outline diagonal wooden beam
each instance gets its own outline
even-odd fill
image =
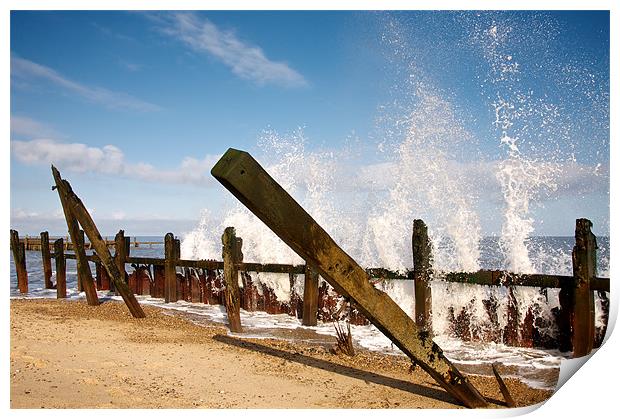
[[[78,291],[83,289],[85,293],[88,305],[95,306],[99,305],[99,302],[89,264],[85,254],[83,234],[80,230],[78,222],[70,208],[67,202],[67,188],[58,186],[63,183],[58,171],[53,172],[56,188],[60,199],[68,229],[75,252],[78,276]]]
[[[122,278],[120,273],[107,247],[90,215],[81,201],[73,191],[68,181],[62,179],[58,170],[52,164],[52,171],[61,199],[69,212],[75,217],[76,223],[79,222],[108,273],[114,284],[130,311],[133,317],[140,318],[146,317],[136,298]]]
[[[330,283],[338,293],[351,299],[366,317],[397,346],[428,373],[453,396],[466,406],[472,408],[489,406],[484,398],[444,355],[442,350],[430,337],[428,332],[419,330],[413,320],[385,293],[377,289],[371,284],[369,276],[349,255],[345,253],[312,217],[246,152],[229,149],[211,170],[211,174],[221,183],[299,255],[317,268],[322,277]]]

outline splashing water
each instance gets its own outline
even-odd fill
[[[311,147],[302,128],[285,135],[269,129],[260,135],[254,156],[281,185],[321,224],[340,246],[364,267],[382,267],[402,271],[411,268],[411,223],[415,217],[426,221],[433,248],[433,265],[439,279],[442,271],[475,271],[481,268],[503,269],[520,273],[542,273],[571,275],[571,240],[538,240],[534,210],[586,177],[603,185],[609,174],[603,169],[577,164],[571,147],[573,123],[563,113],[564,104],[536,91],[523,77],[526,71],[539,71],[522,64],[519,58],[530,52],[540,61],[538,68],[555,68],[540,50],[539,39],[551,39],[559,33],[557,22],[537,16],[531,19],[509,17],[501,13],[465,13],[443,23],[452,26],[455,20],[465,29],[459,46],[482,58],[483,66],[479,71],[481,95],[485,97],[490,119],[489,138],[477,138],[467,129],[458,106],[424,68],[431,55],[441,55],[437,48],[430,53],[409,38],[407,26],[396,18],[388,20],[382,42],[388,53],[388,63],[396,78],[394,103],[381,106],[377,124],[385,127],[375,141],[348,142],[342,147]],[[220,258],[219,236],[226,226],[235,226],[244,243],[243,249],[245,261],[300,264],[302,260],[241,204],[235,203],[217,217],[205,211],[197,228],[184,237],[182,245],[183,258]],[[433,329],[445,339],[450,332],[449,312],[465,312],[470,317],[470,335],[489,333],[498,326],[503,330],[509,322],[507,290],[434,281],[433,286]],[[559,304],[557,292],[551,290],[545,295],[535,288],[515,287],[513,292],[521,322],[528,310],[535,316],[550,320]],[[588,78],[579,88],[589,88],[587,96],[600,110],[605,96],[597,93],[590,73],[570,67],[571,79]],[[484,206],[497,209],[492,216],[501,220],[497,242],[484,242],[481,222],[490,216]],[[252,279],[270,286],[284,297],[290,293],[288,276],[263,274]],[[395,288],[389,291],[408,314],[413,315],[412,294]],[[608,274],[608,250],[603,246],[599,261],[599,274]],[[557,336],[556,323],[541,323],[540,335]],[[498,318],[492,323],[484,302],[496,301]],[[483,142],[493,142],[496,156],[475,149]],[[446,42],[441,49],[457,55]],[[489,256],[487,246],[498,248]],[[605,121],[604,111],[596,117]]]

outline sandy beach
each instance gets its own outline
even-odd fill
[[[11,299],[10,408],[461,408],[459,404],[419,368],[411,370],[408,358],[358,350],[356,357],[334,354],[323,346],[272,339],[245,339],[228,335],[226,329],[216,326],[199,326],[159,308],[144,306],[147,319],[133,319],[123,303],[108,301],[96,308],[79,301]],[[507,384],[519,407],[545,401],[552,392],[529,388],[518,380],[506,379]],[[471,381],[491,403],[491,407],[505,407],[496,381],[493,377],[470,376]]]

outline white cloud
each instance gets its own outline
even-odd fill
[[[275,84],[294,87],[299,87],[307,85],[305,78],[286,63],[273,61],[268,58],[260,47],[249,45],[240,40],[234,32],[222,30],[206,18],[201,18],[192,13],[178,13],[169,15],[149,16],[159,24],[162,32],[179,40],[194,50],[200,52],[205,52],[219,60],[231,69],[233,73],[241,78],[253,81],[260,85],[267,84]]]
[[[150,182],[161,182],[179,184],[189,184],[206,187],[214,184],[210,170],[220,156],[206,155],[202,160],[187,156],[175,170],[161,170],[149,164],[141,162],[135,163],[126,162],[123,152],[117,146],[107,145],[101,148],[88,146],[81,143],[64,143],[49,139],[37,139],[28,141],[11,140],[11,150],[14,157],[22,163],[32,165],[48,165],[53,164],[61,170],[67,170],[81,173],[90,172],[117,175]]]
[[[12,134],[25,136],[30,138],[35,137],[41,137],[58,136],[55,130],[39,122],[27,117],[14,115],[11,115],[10,123],[11,125],[10,129]]]
[[[157,111],[161,109],[159,106],[142,100],[123,92],[118,92],[95,86],[90,86],[79,83],[69,79],[63,76],[51,68],[11,55],[11,77],[15,77],[22,80],[41,79],[51,82],[67,91],[77,95],[85,99],[94,103],[100,104],[112,109],[128,109],[136,111],[145,112]]]

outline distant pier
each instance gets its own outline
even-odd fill
[[[42,250],[42,242],[40,237],[31,237],[27,236],[20,238],[20,243],[24,243],[25,250],[30,251],[38,251]],[[162,241],[139,241],[135,236],[132,242],[130,239],[130,247],[143,247],[163,246],[164,242]],[[54,241],[60,238],[63,238],[64,245],[64,250],[74,250],[73,244],[68,236],[63,237],[59,236],[57,237],[49,237],[48,245],[50,250],[53,251],[53,245]],[[105,236],[104,241],[108,248],[114,248],[115,243],[114,239],[109,239]],[[84,244],[85,249],[89,250],[93,247],[90,242],[86,241]]]

